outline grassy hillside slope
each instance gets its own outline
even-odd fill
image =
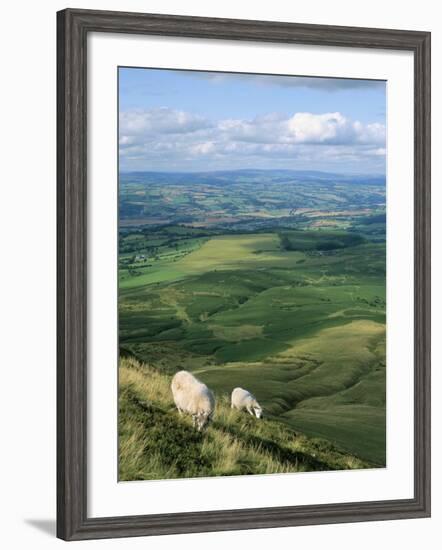
[[[193,372],[219,394],[227,394],[236,386],[245,387],[254,393],[265,409],[266,416],[308,436],[324,438],[349,453],[382,467],[386,459],[385,424],[385,242],[373,242],[365,235],[326,230],[294,230],[181,238],[190,228],[168,226],[163,230],[167,245],[146,261],[149,266],[136,268],[134,272],[123,266],[126,278],[120,282],[119,305],[120,349],[168,376],[183,368]],[[143,234],[134,234],[131,238],[144,239]],[[150,236],[158,238],[161,233],[157,231]]]
[[[119,378],[119,480],[168,479],[186,477],[227,476],[245,474],[266,474],[324,470],[355,469],[373,467],[373,463],[355,457],[325,440],[305,436],[279,422],[269,419],[258,420],[247,414],[230,409],[228,393],[216,392],[217,404],[213,423],[201,434],[192,427],[191,419],[187,416],[180,417],[174,406],[170,389],[171,376],[129,357],[120,358]]]

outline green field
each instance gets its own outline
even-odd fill
[[[286,471],[313,469],[312,463],[300,469],[290,458],[286,447],[302,441],[304,452],[315,454],[308,442],[316,441],[344,458],[339,467],[384,467],[386,462],[385,416],[385,186],[371,182],[366,185],[349,183],[287,184],[285,193],[294,200],[275,209],[270,181],[265,188],[266,202],[249,182],[237,181],[231,187],[223,183],[221,196],[214,193],[209,181],[190,183],[187,175],[184,183],[173,182],[170,190],[162,183],[156,211],[164,221],[151,224],[151,213],[136,212],[136,218],[120,227],[119,290],[120,353],[132,359],[133,365],[123,365],[132,381],[119,395],[125,395],[121,410],[120,439],[134,442],[127,433],[130,422],[126,406],[144,418],[139,401],[141,382],[150,395],[149,429],[140,421],[152,438],[153,419],[175,423],[176,419],[166,394],[156,399],[148,387],[150,377],[158,375],[164,384],[176,370],[187,369],[210,386],[223,404],[234,387],[242,385],[254,393],[265,410],[265,420],[260,428],[252,423],[238,435],[237,444],[247,446],[247,453],[257,453],[259,437],[284,445],[288,454],[256,459],[256,468],[250,454],[245,471],[236,463],[223,470],[209,461],[197,471],[188,464],[180,470],[141,465],[129,467],[120,446],[120,477],[130,479]],[[144,184],[140,175],[122,189],[143,188],[149,197],[160,192],[147,176]],[[211,429],[226,429],[226,423],[245,421],[230,417],[220,405],[218,423]],[[320,469],[335,469],[337,463],[325,458]],[[298,214],[303,198],[311,210]],[[247,430],[254,432],[256,446],[247,440]],[[176,194],[176,185],[185,185],[188,193]],[[180,212],[186,215],[186,221],[177,223]],[[232,425],[228,437],[235,439],[235,429]],[[202,444],[196,435],[195,446]]]

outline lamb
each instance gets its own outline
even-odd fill
[[[180,415],[184,413],[192,414],[193,424],[199,432],[205,427],[212,418],[215,407],[215,399],[212,391],[189,372],[183,370],[176,373],[172,379],[171,388],[174,401]]]
[[[248,391],[242,388],[238,387],[232,391],[231,398],[231,408],[235,408],[239,410],[246,409],[249,413],[259,419],[262,417],[263,413],[262,407],[259,404],[255,397]]]

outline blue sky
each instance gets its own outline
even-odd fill
[[[249,168],[276,168],[311,169],[349,173],[385,173],[385,133],[386,83],[379,81],[299,77],[131,68],[119,68],[120,170],[198,171]]]

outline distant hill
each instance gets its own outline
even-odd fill
[[[373,174],[369,175],[359,174],[343,174],[310,170],[283,170],[239,169],[241,170],[196,172],[164,172],[144,171],[120,172],[120,183],[144,183],[181,184],[198,183],[203,184],[222,185],[236,183],[253,183],[264,178],[269,183],[293,182],[294,179],[304,182],[323,184],[328,182],[333,183],[338,182],[369,185],[385,185],[386,179],[384,175]]]

